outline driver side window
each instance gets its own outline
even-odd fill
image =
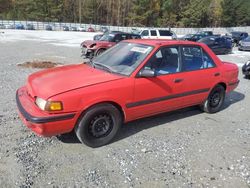
[[[179,72],[180,68],[179,54],[179,48],[177,47],[164,47],[154,54],[148,62],[145,67],[145,69],[151,69],[155,71],[156,75],[163,75],[175,73]]]

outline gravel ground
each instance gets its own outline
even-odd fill
[[[236,90],[227,96],[223,110],[216,114],[211,115],[201,112],[195,107],[185,109],[144,119],[129,123],[123,126],[121,132],[113,143],[97,149],[91,149],[79,143],[76,138],[71,135],[67,135],[60,137],[45,138],[36,136],[23,125],[17,114],[15,99],[15,90],[24,84],[28,74],[38,70],[18,67],[18,63],[35,60],[47,60],[65,64],[81,62],[80,49],[76,47],[57,47],[46,42],[22,41],[4,43],[0,43],[0,97],[0,145],[0,187],[78,187],[169,187],[250,187],[250,123],[249,118],[250,104],[250,81],[245,79],[240,75],[240,85]],[[250,52],[246,52],[240,57],[234,54],[220,57],[224,60],[233,61],[241,65],[249,56]]]

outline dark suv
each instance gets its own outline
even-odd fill
[[[140,39],[140,35],[128,33],[120,32],[113,32],[105,34],[98,40],[89,40],[85,41],[81,44],[82,52],[82,56],[85,58],[92,58],[99,55],[109,48],[113,46],[117,43],[123,40],[134,39]]]

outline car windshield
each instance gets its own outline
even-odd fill
[[[114,39],[115,35],[113,34],[107,34],[103,35],[100,39],[100,41],[105,41],[114,42]]]
[[[119,43],[102,54],[101,55],[94,58],[92,63],[95,68],[99,68],[107,71],[112,73],[121,74],[127,76],[128,76],[137,68],[153,49],[153,47],[151,46],[141,44],[122,42]]]

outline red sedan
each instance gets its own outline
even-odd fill
[[[185,41],[141,40],[130,40],[121,42],[86,64],[70,65],[41,71],[30,75],[26,85],[18,89],[16,96],[17,104],[20,116],[25,124],[37,134],[45,136],[52,136],[74,131],[81,142],[92,147],[98,147],[107,144],[114,138],[122,124],[137,119],[194,105],[199,105],[201,109],[208,113],[214,113],[220,110],[224,102],[225,94],[235,89],[239,83],[238,76],[238,67],[234,64],[223,62],[204,44]]]

